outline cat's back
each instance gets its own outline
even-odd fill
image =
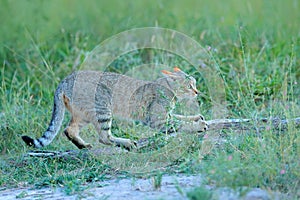
[[[144,120],[147,116],[149,111],[155,104],[163,107],[167,107],[170,99],[174,98],[174,93],[167,87],[156,81],[147,81],[141,80],[117,73],[93,71],[76,71],[65,78],[59,85],[57,90],[63,92],[69,99],[72,106],[73,110],[82,110],[94,112],[96,109],[101,110],[110,109],[113,116],[119,118]]]
[[[97,103],[105,101],[105,104],[112,109],[114,115],[117,115],[123,117],[128,117],[131,111],[129,109],[129,105],[133,95],[135,95],[137,90],[149,82],[141,80],[136,79],[125,75],[114,73],[109,72],[89,71],[76,71],[71,74],[64,79],[58,86],[57,90],[62,92],[70,99],[71,103],[79,107],[84,108],[89,110],[94,108]]]
[[[122,75],[114,73],[107,72],[91,71],[75,71],[62,80],[57,89],[58,90],[62,91],[65,95],[71,99],[95,96],[97,92],[97,88],[101,87],[105,87],[111,89],[114,87],[114,86],[122,76]]]

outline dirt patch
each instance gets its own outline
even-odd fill
[[[186,199],[186,192],[190,189],[201,184],[201,180],[202,180],[200,176],[186,176],[181,175],[177,176],[162,176],[161,188],[155,190],[154,186],[153,179],[137,179],[133,178],[127,179],[116,179],[104,181],[94,184],[89,188],[79,194],[71,195],[66,195],[62,188],[51,188],[33,189],[27,188],[5,189],[0,192],[0,199],[12,200],[18,198],[26,200],[33,199],[104,199],[111,199],[109,200],[119,199]]]
[[[38,199],[49,199],[53,200],[64,199],[68,200],[83,199],[89,200],[96,199],[107,199],[111,200],[124,199],[130,199],[134,200],[145,199],[153,200],[160,199],[170,200],[177,199],[188,199],[187,193],[197,187],[204,184],[201,176],[187,176],[182,174],[172,176],[168,175],[162,176],[161,186],[159,189],[154,187],[153,179],[139,179],[135,178],[115,179],[103,181],[92,184],[85,190],[72,195],[67,195],[63,189],[64,188],[49,188],[49,187],[40,189],[22,188],[8,189],[2,188],[0,192],[0,199],[12,200],[15,199],[33,200]],[[207,190],[212,192],[212,199],[233,200],[240,200],[238,199],[250,200],[259,199],[263,200],[276,199],[285,199],[285,197],[280,194],[276,193],[271,194],[258,188],[249,190],[241,198],[239,193],[229,188],[213,188],[209,186],[206,186]]]

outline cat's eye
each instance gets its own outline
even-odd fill
[[[193,89],[192,85],[190,85],[192,84],[188,85],[188,89]]]

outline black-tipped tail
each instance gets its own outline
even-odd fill
[[[23,141],[29,146],[34,146],[34,139],[31,138],[27,136],[22,136]]]

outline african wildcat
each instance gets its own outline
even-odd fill
[[[54,97],[54,104],[52,118],[48,128],[41,138],[37,139],[33,139],[27,136],[21,136],[26,144],[38,148],[48,145],[54,138],[57,134],[62,124],[65,108],[69,110],[72,116],[68,126],[63,133],[79,148],[91,148],[92,146],[84,141],[79,135],[80,130],[88,123],[92,123],[99,134],[99,141],[104,144],[113,144],[130,149],[135,146],[135,143],[129,139],[114,137],[111,133],[112,116],[116,116],[127,119],[133,119],[138,120],[152,128],[161,129],[165,128],[166,122],[171,123],[171,128],[181,131],[191,133],[204,131],[208,128],[206,123],[201,115],[188,116],[172,114],[172,105],[174,105],[175,99],[179,101],[186,98],[195,98],[198,92],[195,79],[182,71],[175,66],[174,72],[162,71],[164,78],[160,78],[153,82],[147,81],[139,80],[123,75],[114,73],[91,71],[78,71],[71,74],[62,81],[57,88]],[[168,118],[176,118],[176,123]]]

